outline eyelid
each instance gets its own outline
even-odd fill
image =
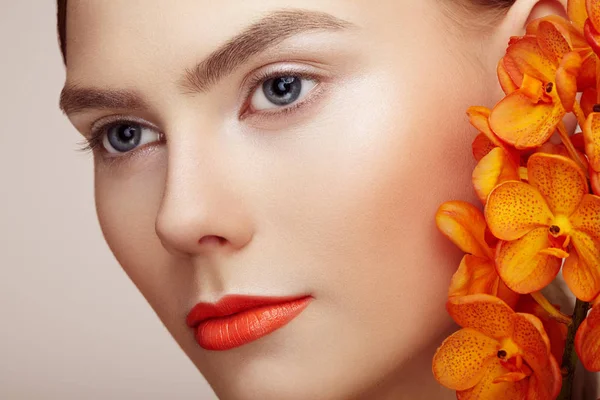
[[[119,122],[133,122],[143,126],[147,128],[156,130],[159,132],[161,131],[154,125],[149,123],[145,120],[131,115],[116,114],[101,118],[93,122],[90,127],[90,137],[93,137],[102,132],[98,132],[103,130],[111,124]]]

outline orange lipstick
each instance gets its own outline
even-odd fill
[[[229,295],[224,297],[218,303],[199,303],[193,307],[187,316],[186,321],[187,325],[196,330],[195,339],[201,347],[208,350],[226,350],[234,348],[258,339],[278,329],[288,323],[302,312],[314,297],[308,295],[281,297],[268,297],[237,295]]]

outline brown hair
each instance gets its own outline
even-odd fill
[[[58,39],[62,55],[63,61],[66,67],[66,24],[67,4],[67,0],[57,0],[57,27]],[[467,0],[466,2],[472,5],[490,8],[497,10],[502,11],[510,7],[517,0]],[[459,1],[464,2],[464,0],[452,0],[455,1]]]

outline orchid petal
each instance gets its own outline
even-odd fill
[[[449,297],[454,296],[461,296],[470,294],[483,293],[495,295],[493,292],[499,278],[494,265],[493,261],[487,258],[481,258],[467,254],[463,258],[456,273],[452,277],[448,293]]]
[[[567,11],[569,19],[573,24],[576,27],[581,31],[583,30],[583,26],[585,21],[588,17],[586,7],[586,0],[569,0],[567,4]]]
[[[592,191],[595,195],[600,195],[600,173],[592,170],[590,172],[590,180]]]
[[[494,262],[490,259],[477,257],[470,255],[465,255],[461,261],[458,269],[452,277],[448,293],[448,297],[457,296],[463,296],[473,294],[491,294],[505,301],[511,308],[515,306],[520,296],[508,288],[501,280],[496,270]]]
[[[591,87],[584,90],[581,97],[580,102],[581,107],[586,117],[593,112],[593,107],[596,103],[597,97],[597,92],[595,88],[596,87]],[[595,74],[594,76],[594,86],[595,86]]]
[[[489,108],[480,106],[472,106],[467,109],[467,114],[469,118],[470,123],[477,129],[487,137],[495,146],[503,147],[504,145],[497,135],[493,133],[489,123],[489,118],[491,111]]]
[[[520,87],[514,82],[506,68],[504,63],[504,59],[502,59],[498,62],[497,69],[497,74],[501,87],[505,94],[509,94],[513,92]]]
[[[590,162],[591,167],[595,172],[600,172],[600,112],[591,112],[588,116],[584,125],[583,130],[585,145],[585,150]]]
[[[494,133],[502,140],[512,145],[518,149],[522,149],[538,147],[548,140],[566,112],[560,103],[544,103],[542,102],[535,104],[520,89],[508,95],[498,103],[492,110],[490,117],[490,125]]]
[[[575,348],[577,353],[585,368],[590,371],[595,372],[600,372],[600,307],[595,306],[580,326],[576,334],[575,341]]]
[[[518,293],[524,294],[541,290],[554,280],[560,269],[562,263],[561,259],[549,254],[545,254],[540,251],[551,246],[551,243],[548,237],[548,229],[544,227],[534,229],[517,240],[506,242],[501,242],[498,247],[496,261],[497,270],[501,278],[509,288]]]
[[[572,112],[574,103],[576,99],[576,95],[578,91],[577,82],[577,78],[579,70],[581,67],[581,58],[577,52],[569,52],[563,57],[557,70],[556,79],[557,92],[565,111]]]
[[[485,231],[487,224],[481,211],[476,207],[464,201],[449,201],[442,204],[438,209],[435,215],[436,223],[440,231],[452,241],[457,246],[466,253],[485,258],[489,257],[491,253],[485,241]]]
[[[490,192],[485,209],[484,214],[490,230],[495,236],[502,240],[514,240],[521,237],[535,228],[544,227],[548,227],[553,220],[553,216],[544,199],[540,192],[530,184],[514,181],[507,181],[499,185]]]
[[[582,61],[581,67],[577,76],[577,83],[578,91],[583,91],[589,88],[595,88],[596,84],[596,72],[598,57],[591,50],[586,53],[581,55]]]
[[[590,21],[596,30],[600,30],[600,3],[596,0],[587,0],[586,3],[586,10]]]
[[[526,35],[532,35],[537,36],[540,23],[546,21],[552,23],[561,33],[566,38],[568,38],[573,49],[584,49],[589,47],[583,36],[583,23],[585,19],[583,21],[580,29],[573,25],[570,20],[568,20],[556,14],[551,14],[530,21],[526,27]],[[585,17],[587,19],[587,12]]]
[[[555,24],[548,21],[541,21],[538,26],[537,35],[536,35],[538,44],[544,53],[555,65],[559,64],[565,54],[571,51],[571,45],[565,36],[558,29]]]
[[[562,377],[559,365],[553,356],[548,357],[548,362],[542,369],[538,370],[530,377],[529,384],[529,389],[527,395],[527,400],[541,400],[556,399],[560,392],[562,385]]]
[[[504,367],[498,359],[490,362],[485,366],[485,370],[482,379],[473,388],[466,390],[457,392],[457,400],[495,400],[499,399],[522,400],[526,399],[528,384],[527,379],[511,382],[495,382],[496,378],[509,374],[509,370]]]
[[[552,61],[544,53],[538,44],[537,40],[537,36],[531,35],[526,35],[517,39],[508,46],[505,57],[509,57],[521,72],[527,74],[536,78],[543,82],[549,82],[554,80],[556,68]],[[513,76],[507,63],[505,65],[512,77]]]
[[[512,323],[514,312],[505,302],[492,295],[482,294],[471,295],[449,298],[446,304],[448,312],[457,324],[464,328],[472,328],[482,333],[487,336],[497,339],[509,337],[512,332]]]
[[[494,143],[491,142],[485,134],[481,133],[475,137],[472,143],[472,152],[474,157],[476,161],[479,161],[487,154],[493,149],[497,147]]]
[[[466,328],[458,331],[447,338],[438,349],[435,354],[433,360],[433,373],[438,382],[447,387],[456,390],[463,390],[471,388],[477,384],[482,378],[486,371],[486,365],[495,359],[498,348],[498,342],[482,333],[470,328]]]
[[[528,365],[535,371],[542,369],[547,363],[548,357],[550,353],[550,341],[541,320],[534,315],[522,313],[516,313],[514,320],[514,329],[512,339],[516,343],[523,353],[523,356]]]
[[[523,80],[520,88],[520,92],[526,96],[532,103],[536,104],[545,97],[545,87],[541,81],[527,74],[524,74]]]
[[[496,147],[480,160],[473,172],[472,179],[476,193],[481,201],[485,203],[490,192],[500,183],[510,180],[520,180],[518,166],[513,163],[509,155],[502,148]]]
[[[598,243],[593,243],[590,237],[577,232],[571,238],[576,249],[571,249],[570,256],[566,258],[563,267],[563,275],[565,282],[574,295],[583,301],[590,301],[600,294],[600,270],[597,264],[590,264],[588,259],[593,259],[599,257],[599,254],[593,254],[598,248]],[[586,254],[587,258],[581,256],[580,251],[582,251]]]
[[[584,196],[588,191],[587,181],[584,173],[574,161],[563,156],[539,153],[535,153],[528,159],[528,170],[529,184],[537,188],[547,203],[551,211],[555,215],[562,215],[569,216],[574,212]]]

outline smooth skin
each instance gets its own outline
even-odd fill
[[[464,114],[469,105],[494,105],[502,96],[494,71],[511,35],[523,35],[527,20],[549,13],[564,13],[564,4],[554,1],[517,0],[507,13],[484,26],[474,24],[484,14],[464,14],[454,0],[387,1],[357,0],[115,0],[109,1],[69,0],[67,15],[67,85],[72,91],[65,108],[77,131],[89,138],[91,127],[116,116],[143,126],[140,146],[119,154],[106,139],[94,150],[96,211],[107,243],[121,265],[175,339],[222,400],[386,399],[453,399],[454,393],[439,386],[431,374],[431,358],[445,336],[455,329],[444,307],[449,280],[463,254],[436,230],[434,212],[445,200],[460,199],[478,204],[469,179],[474,163],[469,147],[476,133]],[[228,294],[279,296],[310,294],[315,298],[298,317],[268,336],[228,351],[209,351],[199,347],[184,317],[198,301],[214,302]],[[295,33],[251,55],[230,70],[222,65],[209,81],[183,84],[187,72],[260,19],[271,15],[282,27],[281,15],[293,15],[292,22],[319,17],[313,28]],[[260,83],[253,93],[249,82],[273,72],[302,79],[303,94],[289,106],[274,106],[265,96]],[[90,91],[73,92],[76,88],[134,91],[140,98],[90,95]],[[324,20],[341,25],[323,27]]]

